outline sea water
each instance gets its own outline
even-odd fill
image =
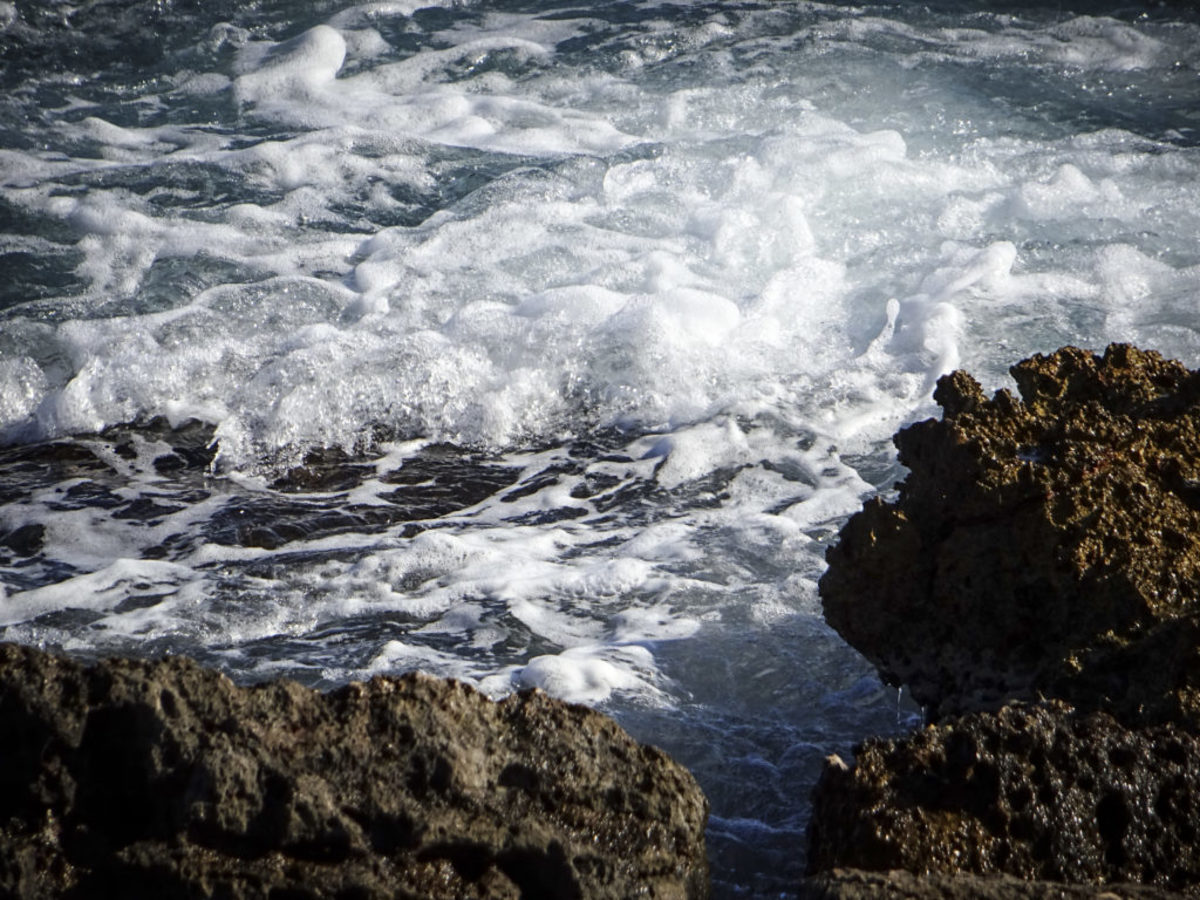
[[[0,10],[0,636],[77,655],[188,653],[247,682],[285,674],[317,687],[417,668],[466,680],[495,696],[530,687],[601,708],[693,769],[713,804],[709,841],[718,896],[788,895],[803,872],[809,791],[827,753],[847,754],[861,737],[911,728],[920,716],[823,624],[816,588],[826,549],[849,514],[902,477],[889,437],[905,423],[937,413],[930,394],[938,375],[965,366],[993,389],[1019,357],[1064,345],[1133,341],[1200,365],[1200,19],[1185,6],[1068,0],[1057,3],[568,2],[561,0],[7,2]]]

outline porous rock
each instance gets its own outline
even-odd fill
[[[286,680],[245,688],[182,657],[151,662],[116,658],[89,666],[28,647],[0,644],[0,895],[13,897],[234,898],[553,898],[704,897],[709,892],[703,832],[708,805],[691,776],[659,750],[636,743],[609,718],[533,691],[494,703],[461,683],[415,674],[351,684],[324,695]]]
[[[1195,732],[1200,721],[1200,374],[1151,352],[1114,344],[1101,355],[1070,347],[1023,361],[1011,369],[1021,399],[1004,389],[987,399],[976,381],[960,370],[939,380],[934,396],[944,415],[903,429],[895,438],[901,461],[910,471],[894,502],[872,500],[844,526],[820,585],[826,619],[892,683],[906,685],[933,718],[1045,697],[1063,698],[1080,709],[1106,709],[1128,724],[1174,721]]]
[[[814,813],[809,827],[811,873],[847,867],[879,872],[902,869],[914,873],[995,875],[1080,885],[1139,884],[1167,891],[1197,892],[1200,881],[1200,740],[1172,725],[1125,727],[1103,712],[1080,714],[1058,702],[1039,705],[1012,705],[996,713],[977,713],[928,727],[904,739],[870,739],[857,749],[853,767],[834,759],[826,764],[813,796]]]
[[[905,871],[873,872],[850,869],[838,869],[806,879],[798,891],[798,900],[1171,900],[1180,894],[1150,886],[1131,884],[1117,884],[1101,886],[1064,884],[1060,882],[1028,881],[1006,876],[945,875],[937,874],[918,876]]]

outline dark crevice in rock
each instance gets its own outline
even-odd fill
[[[506,851],[497,858],[498,867],[521,889],[521,897],[534,900],[579,900],[583,896],[580,885],[567,859],[561,844],[555,841],[544,851],[517,848]]]
[[[495,864],[495,858],[488,846],[480,843],[458,842],[434,843],[422,849],[418,855],[419,861],[444,860],[450,863],[458,875],[465,881],[479,882],[487,870]]]

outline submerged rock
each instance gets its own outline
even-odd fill
[[[1195,732],[1200,725],[1200,374],[1153,353],[1113,344],[1100,356],[1071,347],[1021,362],[1011,370],[1021,399],[1002,389],[988,400],[975,380],[961,371],[940,379],[935,394],[944,418],[917,423],[896,435],[901,462],[911,470],[894,503],[872,500],[844,526],[820,585],[826,619],[892,683],[906,685],[933,718],[1043,697],[1061,697],[1080,709],[1107,709],[1126,723],[1174,721]]]
[[[416,674],[355,683],[324,695],[286,680],[242,689],[224,676],[180,657],[156,662],[113,659],[89,666],[26,647],[0,644],[0,895],[16,897],[439,898],[546,898],[705,897],[709,893],[704,838],[707,803],[691,776],[656,748],[639,745],[606,716],[533,692],[493,702],[463,684]]]
[[[1200,887],[1200,740],[1171,725],[1129,729],[1103,713],[1078,714],[1058,703],[1041,706],[1010,706],[997,713],[978,713],[925,729],[904,740],[869,740],[859,748],[853,768],[834,760],[826,766],[814,794],[814,812],[810,830],[810,871],[821,872],[841,867],[880,871],[901,869],[916,873],[969,873],[1093,885],[1128,881],[1175,892]],[[1004,896],[1040,896],[1016,892]]]

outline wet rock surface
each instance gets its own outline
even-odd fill
[[[1081,884],[1137,883],[1180,892],[1200,883],[1200,741],[1171,725],[1128,729],[1103,713],[1078,714],[1059,704],[1040,706],[1012,705],[996,713],[977,713],[925,729],[904,740],[868,740],[858,750],[853,768],[834,760],[828,764],[815,791],[809,866],[814,873],[844,866],[879,871],[902,869],[912,872],[1002,874],[1020,878]]]
[[[1153,353],[1113,344],[1100,356],[1072,347],[1021,362],[1012,369],[1021,398],[1002,390],[989,400],[971,377],[961,371],[941,378],[934,396],[945,415],[904,428],[896,437],[901,462],[911,470],[895,502],[871,501],[845,525],[820,585],[826,619],[892,683],[905,685],[934,718],[1043,697],[1063,698],[1080,709],[1106,709],[1127,723],[1176,721],[1195,731],[1200,724],[1200,374]]]
[[[182,657],[153,662],[116,659],[91,666],[11,644],[0,646],[0,892],[15,897],[435,898],[440,897],[704,897],[709,890],[703,837],[707,804],[691,776],[657,749],[637,744],[608,717],[531,692],[493,703],[465,685],[418,675],[374,680],[322,694],[285,681],[245,688]]]
[[[915,424],[895,436],[901,462],[911,470],[892,503],[873,499],[845,525],[820,585],[826,619],[891,682],[909,688],[933,724],[905,739],[865,741],[851,765],[831,757],[813,794],[809,865],[805,897],[1156,897],[1200,894],[1200,442],[1200,374],[1151,352],[1113,344],[1101,356],[1071,347],[1023,361],[1012,368],[1020,398],[1003,389],[991,398],[963,371],[940,378],[935,395],[944,417]]]
[[[809,879],[798,894],[799,900],[1167,900],[1178,897],[1177,893],[1143,885],[1123,884],[1099,887],[1088,885],[1070,885],[1059,882],[1027,881],[1007,876],[933,875],[918,876],[905,871],[873,872],[849,869],[840,869]]]

